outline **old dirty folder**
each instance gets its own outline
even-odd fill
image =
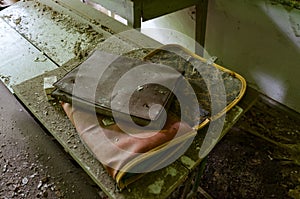
[[[87,60],[67,74],[61,79],[54,84],[57,89],[51,95],[57,99],[64,102],[63,107],[67,115],[76,128],[79,135],[82,141],[90,152],[101,162],[108,172],[116,181],[119,188],[121,189],[133,182],[144,174],[164,167],[176,160],[188,147],[196,133],[186,122],[181,121],[179,117],[172,112],[168,112],[168,108],[172,99],[172,94],[181,75],[181,74],[172,68],[159,64],[155,64],[149,61],[139,60],[127,57],[120,57],[96,50]],[[113,116],[116,121],[108,122],[107,118]],[[126,109],[126,105],[129,109],[129,114]],[[147,124],[153,121],[153,125]],[[130,122],[131,118],[135,123]],[[143,125],[148,125],[145,129]],[[117,113],[115,116],[113,110]],[[137,122],[140,126],[135,125]]]
[[[57,90],[51,95],[62,101],[68,102],[82,107],[97,110],[95,112],[123,120],[132,120],[138,124],[142,125],[146,125],[150,122],[160,122],[159,119],[164,110],[168,109],[169,103],[172,97],[172,93],[176,86],[176,83],[181,74],[172,68],[162,65],[123,56],[114,55],[100,51],[95,51],[87,60],[70,72],[55,84]]]
[[[126,57],[117,57],[97,50],[84,62],[56,83],[57,90],[53,92],[53,96],[62,101],[63,108],[68,117],[75,127],[82,141],[90,152],[99,160],[121,189],[132,183],[145,174],[167,166],[183,155],[195,138],[197,131],[212,121],[218,119],[233,107],[241,98],[244,94],[246,86],[245,80],[239,75],[218,65],[209,63],[202,58],[177,45],[166,45],[149,53],[142,61]],[[219,81],[225,85],[226,93],[218,92],[210,93],[206,85],[205,77],[215,79],[218,72]],[[180,91],[184,99],[195,94],[196,102],[199,106],[198,112],[192,107],[182,105],[179,101],[180,96],[172,97],[172,92]],[[193,88],[192,93],[182,84],[181,80],[188,81]],[[210,109],[212,102],[210,98],[213,94],[215,110]],[[146,125],[148,121],[156,125],[139,126],[135,123]],[[181,74],[176,71],[185,71],[185,78],[181,78]],[[216,106],[224,100],[226,101],[225,106]],[[106,120],[112,115],[115,121]],[[198,67],[198,71],[193,70],[193,65]],[[216,84],[211,84],[212,88],[216,88]],[[172,70],[164,65],[171,66]]]

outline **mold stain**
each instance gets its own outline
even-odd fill
[[[149,193],[156,194],[160,194],[162,189],[162,187],[164,184],[164,180],[157,180],[159,181],[154,181],[156,182],[148,186]]]

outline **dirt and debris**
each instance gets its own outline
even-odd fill
[[[101,25],[101,28],[106,31],[112,34],[115,34],[114,31],[113,31],[109,28],[107,26]]]
[[[200,193],[204,191],[214,198],[287,198],[298,199],[300,185],[299,146],[300,142],[299,138],[300,130],[299,114],[291,114],[262,97],[240,120],[213,150],[208,157],[206,168],[196,198],[205,198]],[[79,166],[74,166],[62,151],[58,144],[53,143],[53,138],[36,129],[37,125],[32,129],[29,121],[19,118],[23,114],[27,114],[26,111],[18,111],[23,108],[19,105],[14,110],[7,112],[8,106],[14,107],[5,100],[5,107],[1,106],[0,138],[0,198],[87,198],[87,193],[90,198],[107,198],[103,192],[89,179]],[[182,193],[183,187],[179,187],[169,198],[178,198]],[[73,143],[72,139],[73,135],[69,135],[70,144],[77,148],[77,143]],[[58,124],[54,124],[61,128]]]
[[[104,34],[109,35],[107,27],[103,27],[100,25],[96,25],[73,14],[64,8],[52,7],[43,4],[37,1],[26,1],[24,2],[20,2],[13,6],[17,6],[17,9],[8,9],[4,11],[1,17],[12,27],[15,29],[29,41],[39,48],[46,55],[52,58],[58,65],[62,65],[70,59],[74,58],[79,58],[81,59],[88,54],[84,52],[91,52],[97,45],[106,40]],[[23,7],[26,7],[26,12],[22,12]]]
[[[7,134],[9,131],[3,131],[4,129],[2,125],[1,141],[0,162],[1,167],[0,194],[1,198],[27,198],[48,195],[53,198],[59,191],[53,181],[52,182],[43,180],[44,179],[49,179],[50,177],[45,169],[45,166],[42,165],[39,160],[33,161],[33,159],[38,158],[38,154],[31,154],[26,150],[20,149],[20,146],[25,147],[24,144],[16,140],[18,136],[10,135],[18,131],[21,131],[21,129],[14,129],[17,124],[15,121],[12,121],[12,126],[10,127],[10,134]],[[40,181],[43,182],[38,188],[37,182]],[[5,118],[3,121],[8,122]]]
[[[87,175],[64,151],[61,146],[38,125],[23,107],[19,104],[15,98],[5,87],[0,81],[0,134],[0,199],[13,198],[101,198],[98,193],[100,190]]]
[[[41,57],[39,56],[35,58],[34,61],[35,62],[43,62],[47,61],[47,57],[43,56]]]
[[[270,1],[274,4],[282,4],[284,6],[288,7],[288,9],[297,8],[295,9],[300,9],[300,0],[272,0]]]
[[[236,198],[243,199],[270,198],[279,199],[283,198],[292,199],[300,199],[300,165],[298,164],[300,151],[300,132],[300,114],[294,112],[263,96],[255,104],[239,121],[213,150],[208,156],[206,166],[195,198],[199,199],[210,198]],[[184,187],[180,186],[168,199],[180,198],[183,191]],[[289,146],[295,146],[290,149]]]
[[[7,86],[10,82],[10,80],[11,76],[7,75],[9,76],[1,75],[0,74],[0,78]]]
[[[300,125],[299,116],[291,115],[264,99],[259,101],[255,105],[224,138],[209,155],[205,172],[201,182],[201,187],[214,198],[292,198],[296,199],[300,198],[300,142]],[[53,142],[53,138],[45,133],[29,116],[23,117],[27,112],[22,109],[20,104],[10,98],[6,102],[3,94],[4,90],[2,88],[0,98],[1,104],[0,117],[0,198],[107,198],[96,185],[91,181],[78,165],[72,163],[73,160],[66,155],[57,143]],[[103,41],[102,35],[96,32],[88,25],[78,25],[68,16],[53,10],[43,7],[39,12],[44,16],[50,13],[50,18],[60,24],[64,24],[64,28],[70,31],[73,27],[82,34],[82,39],[73,44],[74,48],[70,48],[73,53],[80,58],[84,48],[83,42]],[[12,21],[18,28],[19,32],[26,34],[28,22],[24,16],[18,16],[6,15],[5,20]],[[57,37],[64,48],[68,45],[68,39]],[[73,133],[68,137],[68,143],[75,148],[79,147],[72,141]],[[176,198],[180,196],[182,188],[178,188],[171,197]],[[65,127],[53,122],[59,132]],[[1,76],[5,83],[9,82],[9,77]],[[36,2],[35,7],[41,6],[40,2]],[[34,37],[25,34],[30,40]],[[203,198],[199,192],[197,198]],[[48,113],[45,109],[45,118]],[[103,26],[104,31],[109,31]]]
[[[213,198],[287,198],[300,199],[300,194],[299,190],[300,184],[300,166],[299,162],[300,158],[300,115],[295,113],[289,114],[290,111],[283,110],[271,100],[262,97],[245,115],[216,147],[208,157],[207,166],[200,186],[205,189]]]

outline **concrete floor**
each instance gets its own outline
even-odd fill
[[[0,198],[35,198],[45,196],[49,198],[101,198],[99,194],[99,190],[87,175],[70,157],[56,141],[43,129],[0,81],[0,148]]]

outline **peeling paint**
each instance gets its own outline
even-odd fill
[[[183,164],[187,166],[188,166],[189,170],[190,169],[195,165],[195,161],[194,161],[190,158],[186,156],[182,156],[180,159]]]
[[[157,180],[159,181],[154,181],[156,182],[148,186],[149,192],[149,193],[156,194],[160,194],[161,192],[162,187],[164,184],[164,180]]]
[[[167,173],[166,176],[170,175],[171,176],[173,177],[177,175],[177,170],[176,169],[172,167],[168,167],[167,169]]]

